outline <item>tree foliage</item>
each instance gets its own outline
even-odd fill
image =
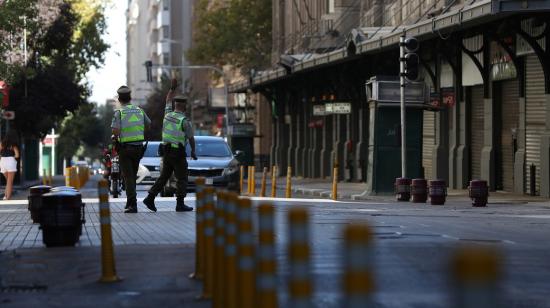
[[[82,147],[96,147],[103,142],[107,133],[102,122],[107,119],[101,119],[99,118],[95,109],[95,104],[87,103],[83,103],[75,112],[64,119],[59,132],[59,144],[60,154],[62,157],[69,158],[73,156]]]
[[[146,136],[147,140],[161,140],[162,134],[162,128],[164,116],[165,108],[166,96],[170,88],[170,79],[165,75],[161,75],[161,81],[148,97],[146,102],[144,106],[142,106],[151,121],[151,125],[150,129],[146,132]]]
[[[209,0],[199,0],[195,9],[197,18],[193,40],[193,46],[187,51],[187,56],[194,64],[215,64],[220,66],[229,64],[246,71],[252,68],[262,68],[269,64],[271,50],[272,0],[234,0],[215,5],[211,5]]]

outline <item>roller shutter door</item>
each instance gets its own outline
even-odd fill
[[[544,77],[541,65],[539,61],[535,55],[526,56],[526,146],[526,186],[525,191],[529,193],[530,183],[530,176],[529,171],[532,164],[536,165],[536,192],[540,194],[540,146],[541,136],[545,129],[545,116],[546,110],[544,102]]]
[[[424,176],[427,180],[432,178],[432,171],[433,151],[435,143],[435,112],[431,111],[423,111],[423,136],[422,163],[424,170]]]
[[[496,154],[501,155],[500,160],[500,169],[499,173],[501,178],[501,188],[505,191],[513,191],[514,174],[513,173],[514,164],[513,159],[513,146],[512,129],[517,129],[519,125],[519,104],[518,100],[519,92],[518,80],[510,80],[501,83],[501,111],[501,125],[500,140],[501,150]]]
[[[471,147],[471,179],[481,179],[481,154],[483,146],[483,139],[484,113],[483,115],[484,107],[484,90],[483,86],[474,86],[470,88],[470,103],[471,129],[470,133]]]

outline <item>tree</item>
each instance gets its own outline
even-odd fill
[[[197,18],[193,40],[193,46],[187,51],[187,56],[194,64],[215,64],[219,66],[230,64],[246,72],[253,68],[257,69],[267,66],[270,62],[271,47],[272,7],[272,0],[234,0],[216,5],[211,5],[209,0],[199,0],[196,9]]]
[[[170,79],[165,75],[161,75],[161,81],[153,91],[148,97],[145,105],[142,106],[151,121],[151,125],[150,129],[146,133],[146,140],[161,140],[162,136],[162,130],[165,108],[166,96],[170,88]]]

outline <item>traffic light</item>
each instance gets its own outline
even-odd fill
[[[401,41],[400,45],[404,50],[404,57],[400,60],[404,62],[405,66],[404,72],[401,72],[407,80],[412,81],[417,80],[419,75],[419,58],[416,52],[418,50],[419,44],[417,39],[413,37],[408,37]]]
[[[147,82],[153,82],[152,71],[152,65],[153,65],[151,60],[146,60],[144,66],[145,64],[146,70],[146,78]]]

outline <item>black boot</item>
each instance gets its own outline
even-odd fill
[[[155,196],[151,194],[147,194],[149,195],[143,200],[143,202],[149,210],[154,211],[152,212],[157,212],[157,209],[154,202]]]
[[[124,213],[137,213],[137,202],[134,198],[134,200],[128,199],[126,205]]]
[[[175,207],[176,212],[182,212],[193,211],[193,207],[190,207],[184,204],[184,198],[177,198],[177,202],[176,209]]]

